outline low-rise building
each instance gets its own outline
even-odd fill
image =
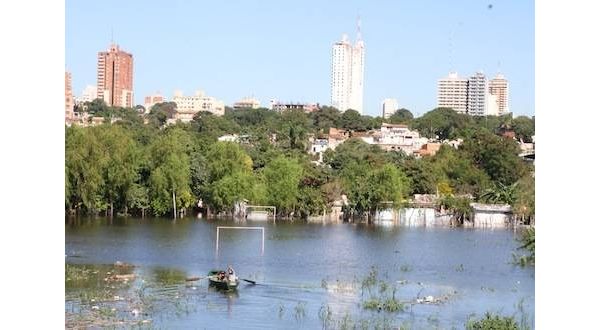
[[[203,111],[210,112],[216,115],[220,116],[224,114],[225,108],[223,101],[218,100],[214,97],[206,96],[203,91],[198,90],[193,96],[184,96],[181,91],[176,91],[172,100],[177,106],[177,112],[174,117],[175,120],[180,120],[183,122],[188,122],[192,120],[196,113]]]
[[[377,145],[386,151],[403,151],[405,154],[410,155],[421,149],[422,145],[428,142],[428,139],[420,136],[419,132],[409,130],[408,125],[398,124],[391,124],[383,123],[380,129],[380,132],[367,136],[361,137],[361,139],[367,143]]]
[[[348,130],[339,129],[331,127],[329,130],[328,139],[328,148],[332,149],[333,150],[339,145],[345,142],[350,136],[350,132],[346,131]]]
[[[250,108],[252,109],[256,109],[260,107],[260,103],[257,99],[248,97],[246,97],[234,103],[233,108],[236,109],[246,109]]]
[[[319,110],[321,106],[317,103],[298,103],[300,102],[294,103],[291,102],[287,103],[283,103],[276,101],[271,100],[271,110],[277,111],[280,112],[287,110],[300,109],[308,113],[315,111]]]
[[[420,149],[416,151],[416,154],[421,157],[424,156],[434,156],[439,150],[441,146],[441,143],[429,142],[424,144],[423,144]]]

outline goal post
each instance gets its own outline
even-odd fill
[[[249,227],[227,226],[217,226],[216,245],[216,253],[218,256],[219,248],[219,242],[220,230],[224,229],[241,230],[260,230],[261,232],[262,239],[261,240],[261,256],[264,255],[264,227]]]

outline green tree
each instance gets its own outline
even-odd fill
[[[260,184],[252,175],[252,160],[241,147],[237,144],[229,142],[215,142],[208,150],[206,154],[204,164],[201,164],[201,171],[195,172],[200,175],[195,179],[199,182],[204,182],[205,189],[200,189],[211,207],[218,212],[232,210],[235,202],[245,199],[252,200],[258,198],[260,194],[251,188]],[[257,191],[262,190],[257,187]]]
[[[290,159],[283,156],[278,156],[266,165],[262,171],[267,189],[267,202],[271,205],[276,206],[279,213],[288,214],[293,211],[296,205],[299,194],[299,184],[303,174],[302,166],[294,159]]]
[[[66,197],[68,207],[73,208],[77,211],[81,209],[86,212],[96,212],[104,210],[101,195],[104,183],[102,176],[102,169],[107,161],[101,145],[92,131],[93,130],[72,126],[66,129],[65,154],[65,172],[67,184]]]
[[[515,136],[518,140],[522,140],[527,143],[532,143],[532,138],[535,134],[535,125],[533,119],[526,116],[520,116],[513,119],[512,123],[512,127],[515,132]]]
[[[450,108],[437,108],[412,121],[412,128],[418,130],[423,135],[430,138],[437,138],[441,140],[458,138],[464,135],[463,131],[473,125],[473,120],[471,116],[464,114],[460,114]]]
[[[312,124],[314,128],[316,133],[325,133],[325,134],[329,132],[329,128],[333,127],[337,127],[340,120],[341,114],[336,108],[332,107],[325,106],[320,109],[313,112],[309,115],[312,120]]]
[[[511,185],[528,172],[528,168],[525,164],[518,156],[520,150],[516,142],[513,140],[497,136],[493,134],[484,132],[479,132],[470,139],[465,140],[463,144],[459,147],[461,154],[472,160],[477,167],[485,171],[492,180],[507,185]]]
[[[152,106],[148,115],[147,116],[150,124],[156,127],[161,127],[165,125],[168,119],[173,118],[177,110],[177,106],[175,102],[161,102],[163,103],[158,103]]]
[[[189,136],[186,132],[179,129],[173,129],[158,137],[150,147],[152,167],[150,178],[150,186],[151,206],[155,215],[163,215],[172,209],[175,218],[177,209],[189,207],[194,201],[190,187],[190,164],[188,152],[189,152],[191,140]]]
[[[138,148],[135,142],[123,127],[114,125],[103,125],[91,129],[97,132],[98,138],[103,147],[102,148],[106,162],[102,168],[102,173],[104,184],[104,197],[110,208],[110,215],[113,215],[115,202],[120,203],[125,209],[125,213],[127,213],[128,199],[130,194],[130,190],[136,179],[140,162]]]
[[[408,124],[412,121],[414,117],[412,113],[408,110],[404,108],[402,108],[397,110],[394,114],[387,119],[386,122],[394,124]]]
[[[404,199],[407,197],[410,190],[409,181],[405,174],[391,164],[385,164],[381,168],[373,170],[368,177],[369,184],[372,191],[370,199],[371,203],[371,208],[376,208],[381,202],[391,202],[394,207],[400,206]]]

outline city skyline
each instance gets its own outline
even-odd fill
[[[339,3],[257,3],[203,4],[203,10],[214,13],[199,20],[190,20],[195,4],[145,4],[145,19],[135,20],[130,17],[141,17],[136,10],[139,4],[126,4],[117,12],[110,11],[110,0],[107,5],[66,1],[66,70],[72,73],[73,94],[79,95],[86,85],[95,84],[95,54],[110,45],[111,38],[135,57],[135,104],[143,104],[143,97],[158,92],[169,98],[175,90],[193,91],[199,89],[210,90],[212,95],[230,105],[246,95],[253,95],[264,104],[271,99],[330,105],[331,46],[342,33],[354,31],[357,13],[361,17],[363,38],[370,48],[365,62],[364,95],[364,115],[379,116],[381,100],[387,98],[399,99],[399,106],[419,115],[436,108],[437,79],[450,71],[467,72],[483,71],[490,78],[501,71],[511,82],[510,109],[515,115],[534,115],[534,82],[533,3],[501,3],[490,9],[486,5],[461,2],[450,4],[434,2],[420,3],[381,3],[374,7],[359,1]],[[151,24],[153,18],[177,14],[178,19],[169,24]],[[282,14],[294,12],[294,20],[290,21]],[[233,20],[236,24],[221,24]],[[90,21],[102,24],[85,24]]]

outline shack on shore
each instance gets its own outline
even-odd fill
[[[495,228],[504,227],[509,224],[512,217],[512,210],[510,205],[506,204],[493,204],[471,203],[470,205],[473,211],[473,221],[472,223],[474,227],[486,227]]]

